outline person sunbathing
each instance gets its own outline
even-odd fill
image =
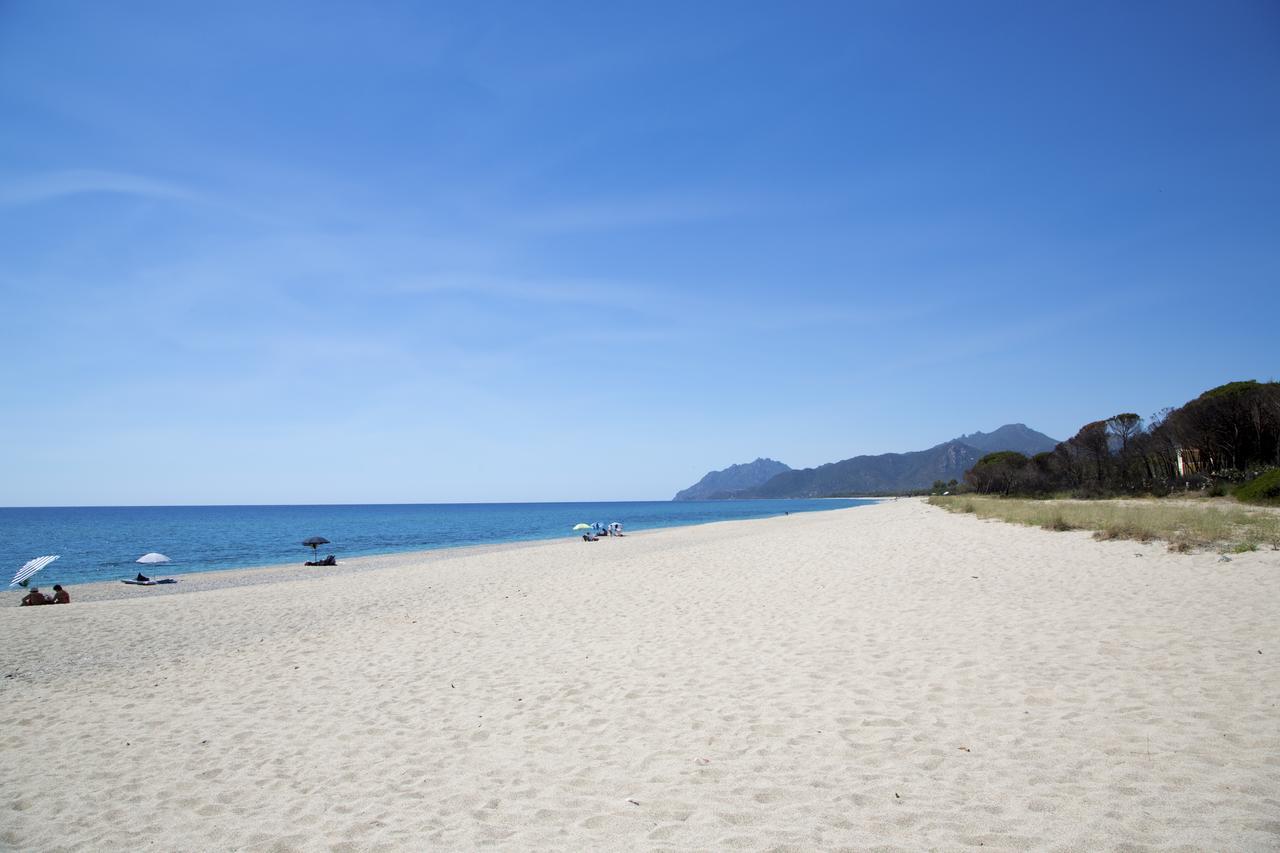
[[[34,606],[50,604],[54,603],[52,599],[41,593],[38,588],[32,587],[30,591],[21,601],[20,606]]]
[[[52,603],[57,604],[63,604],[72,603],[69,595],[61,585],[55,584],[53,588],[54,591],[54,595]]]

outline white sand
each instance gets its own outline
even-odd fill
[[[579,540],[464,553],[376,558],[321,577],[202,590],[194,580],[172,593],[19,610],[15,595],[0,597],[0,844],[13,849],[163,850],[710,849],[1277,850],[1280,834],[1280,554],[1260,551],[1220,563],[1216,554],[1169,555],[1159,547],[1009,526],[903,501],[834,512],[675,529],[591,544]]]

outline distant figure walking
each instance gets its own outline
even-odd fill
[[[53,588],[54,591],[54,595],[52,603],[57,604],[65,604],[72,603],[69,594],[59,585],[55,584]]]
[[[36,606],[50,604],[54,603],[52,599],[40,592],[38,588],[32,587],[30,591],[21,601],[20,606]]]

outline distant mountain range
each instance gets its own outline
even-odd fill
[[[856,457],[808,469],[797,470],[770,459],[758,459],[753,462],[709,473],[696,484],[678,493],[674,500],[684,500],[823,497],[840,494],[886,494],[927,488],[936,480],[960,479],[984,454],[1004,450],[1014,450],[1029,455],[1052,450],[1059,442],[1022,424],[1008,424],[990,433],[975,432],[922,451]]]
[[[762,485],[779,473],[791,471],[789,466],[768,458],[758,458],[750,463],[736,464],[720,471],[709,472],[698,483],[677,493],[673,500],[682,501],[715,499]]]

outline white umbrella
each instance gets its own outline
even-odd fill
[[[170,562],[170,558],[160,553],[152,552],[144,555],[136,560],[135,563],[146,564],[153,564],[166,563]]]
[[[43,568],[59,558],[58,554],[36,558],[26,563],[15,575],[13,579],[10,583],[10,586],[21,585]]]

